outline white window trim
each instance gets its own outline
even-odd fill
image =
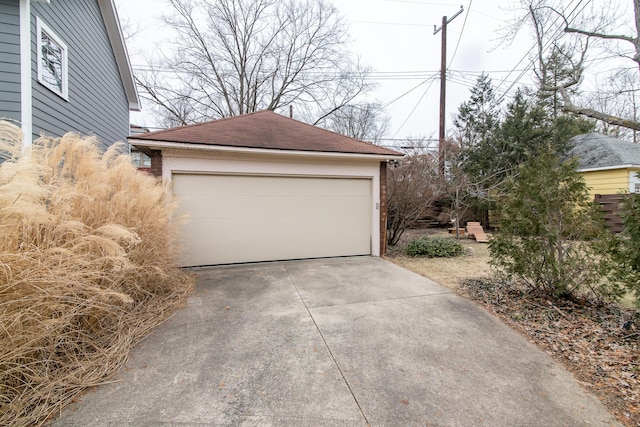
[[[640,171],[630,171],[629,176],[629,192],[632,193],[640,193]]]
[[[39,83],[46,87],[54,93],[67,101],[68,101],[68,46],[38,17],[36,17],[37,33],[36,31],[37,43],[37,50],[36,54],[37,64],[37,75]],[[43,78],[42,57],[42,41],[41,34],[42,32],[46,33],[48,37],[52,39],[57,44],[62,48],[62,88],[61,92],[56,86],[50,84]]]

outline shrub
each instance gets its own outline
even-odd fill
[[[408,243],[405,249],[406,254],[413,257],[422,256],[433,258],[434,257],[449,257],[462,256],[465,252],[464,248],[457,239],[445,237],[428,237],[424,236],[413,240]]]
[[[438,195],[438,176],[437,161],[430,155],[413,154],[403,159],[397,166],[389,168],[387,174],[387,210],[388,214],[387,227],[387,243],[391,246],[396,246],[406,229],[416,224],[418,220],[426,216],[432,208],[432,203]]]
[[[123,365],[132,346],[184,302],[192,287],[192,280],[178,268],[175,221],[172,217],[174,206],[170,192],[153,178],[137,171],[127,156],[119,155],[115,146],[102,156],[94,139],[68,134],[59,139],[41,138],[35,141],[30,156],[19,156],[20,137],[19,129],[0,121],[0,151],[9,152],[11,158],[0,165],[0,426],[39,424],[55,413],[86,387],[104,382]]]
[[[627,287],[628,291],[632,293],[635,299],[636,306],[640,308],[640,194],[631,194],[623,199],[621,206],[621,212],[623,219],[624,231],[611,240],[610,252],[612,256],[613,262],[611,277],[613,281],[621,283]]]
[[[504,195],[499,199],[500,213],[500,229],[489,244],[491,264],[506,279],[523,281],[533,290],[543,292],[554,297],[567,297],[579,290],[583,291],[590,290],[601,296],[614,298],[620,295],[620,288],[603,280],[607,270],[604,264],[607,258],[601,242],[608,237],[601,214],[590,199],[586,185],[581,175],[577,171],[577,163],[572,160],[562,161],[552,148],[531,157],[517,169],[517,175],[507,182]]]

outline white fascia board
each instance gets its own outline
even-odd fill
[[[604,171],[608,170],[629,169],[635,169],[640,168],[640,165],[628,164],[626,165],[621,165],[605,167],[594,168],[590,168],[578,169],[578,172],[587,172]]]
[[[159,149],[168,148],[186,150],[192,150],[212,152],[276,155],[282,156],[301,157],[331,158],[373,160],[384,161],[397,160],[405,156],[403,155],[366,154],[350,153],[326,152],[291,150],[236,147],[213,145],[195,144],[144,140],[129,138],[129,145],[146,147],[152,149]]]
[[[108,35],[115,57],[120,76],[123,83],[129,106],[129,111],[140,111],[141,109],[139,94],[138,94],[129,57],[119,21],[118,15],[113,0],[98,0],[98,2]]]

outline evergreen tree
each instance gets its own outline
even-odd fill
[[[539,67],[535,71],[538,79],[540,100],[544,105],[553,120],[564,114],[563,109],[563,100],[558,89],[564,88],[568,94],[575,95],[577,91],[582,69],[581,67],[576,67],[573,56],[575,54],[568,45],[554,45],[549,55],[541,61]]]
[[[553,102],[541,92],[533,93],[519,88],[513,99],[506,107],[502,121],[498,105],[490,79],[482,74],[472,90],[470,99],[459,107],[458,114],[454,122],[461,151],[455,162],[464,174],[468,187],[469,196],[466,203],[485,226],[490,226],[488,212],[493,208],[496,198],[500,195],[507,180],[528,157],[537,155],[550,149],[560,158],[564,158],[570,138],[579,134],[591,132],[595,129],[595,122],[571,115],[559,114],[554,112]]]
[[[477,80],[475,85],[471,90],[471,95],[469,101],[462,103],[458,110],[458,114],[454,120],[454,124],[457,136],[456,141],[460,148],[457,159],[451,161],[461,166],[457,173],[464,173],[469,184],[470,201],[469,206],[480,217],[483,224],[488,227],[488,212],[491,206],[489,194],[492,183],[490,161],[487,156],[494,144],[494,139],[500,126],[500,117],[499,104],[495,95],[491,79],[484,72]]]
[[[487,140],[493,137],[500,124],[499,115],[499,105],[497,101],[491,80],[488,75],[483,73],[477,80],[475,85],[471,90],[470,100],[461,104],[458,110],[458,114],[454,121],[454,125],[456,129],[458,142],[463,149],[469,149],[481,145]]]
[[[624,228],[623,232],[615,236],[611,241],[611,245],[609,251],[613,260],[613,265],[611,271],[611,280],[625,286],[629,292],[633,294],[636,306],[640,309],[640,193],[629,194],[623,201],[621,205]]]
[[[577,169],[576,160],[561,160],[555,147],[549,145],[536,155],[529,155],[524,163],[519,166],[518,171],[507,183],[506,190],[500,198],[500,230],[489,244],[492,266],[510,280],[516,279],[527,284],[532,290],[544,292],[554,297],[569,297],[579,290],[592,290],[599,294],[608,296],[620,290],[607,285],[602,279],[606,272],[600,241],[607,233],[599,209],[590,201],[586,184]]]
[[[483,182],[486,188],[498,188],[528,156],[547,150],[550,146],[560,157],[566,152],[568,140],[575,135],[591,132],[596,128],[593,121],[566,115],[553,116],[553,112],[549,108],[549,104],[535,94],[528,93],[519,88],[512,101],[507,105],[503,119],[498,126],[491,128],[491,133],[486,133],[471,146],[463,150],[462,159],[465,171],[474,182]],[[462,105],[460,110],[467,114],[471,101]],[[464,122],[473,122],[471,119]]]

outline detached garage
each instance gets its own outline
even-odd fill
[[[267,111],[263,111],[209,122],[139,135],[130,139],[130,143],[151,157],[153,174],[169,180],[180,205],[180,213],[187,214],[188,220],[183,228],[184,266],[197,266],[295,259],[358,255],[379,256],[385,252],[386,204],[386,162],[403,157],[401,153],[350,138]]]

